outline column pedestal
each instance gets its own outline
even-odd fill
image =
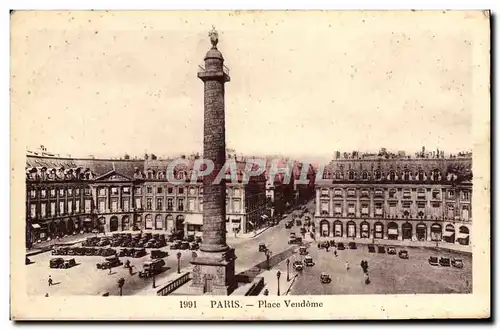
[[[237,286],[237,282],[235,276],[235,261],[236,257],[233,248],[229,248],[226,252],[209,252],[197,251],[197,257],[192,260],[191,263],[194,267],[191,289],[195,295],[224,295],[226,296],[232,293]]]

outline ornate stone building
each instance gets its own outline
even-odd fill
[[[27,192],[26,199],[27,243],[28,247],[34,242],[77,233],[94,231],[110,232],[134,229],[172,231],[183,230],[185,235],[201,235],[203,200],[203,189],[201,179],[191,184],[192,166],[195,160],[190,160],[188,166],[177,166],[173,175],[177,179],[186,181],[180,184],[168,182],[166,170],[170,160],[127,160],[77,159],[35,156],[27,156],[26,184]],[[265,211],[265,176],[254,177],[245,185],[242,180],[242,174],[245,164],[237,161],[238,175],[238,183],[227,182],[226,213],[226,228],[228,232],[251,232],[260,222]]]
[[[397,159],[336,159],[326,166],[323,173],[323,179],[316,183],[316,195],[315,228],[320,236],[332,237],[433,241],[444,241],[452,243],[469,244],[472,218],[472,161],[471,157],[449,158],[403,158]]]

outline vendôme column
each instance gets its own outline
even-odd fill
[[[221,52],[217,49],[218,33],[213,29],[209,34],[212,47],[207,53],[204,59],[204,66],[197,75],[204,83],[204,148],[203,155],[204,159],[212,161],[214,165],[214,171],[209,175],[204,176],[203,209],[203,241],[201,245],[199,255],[190,262],[194,265],[192,287],[197,294],[228,295],[236,285],[235,281],[234,252],[226,243],[226,186],[224,181],[214,184],[215,179],[224,165],[226,159],[225,136],[225,106],[224,97],[225,93],[224,84],[230,80]]]

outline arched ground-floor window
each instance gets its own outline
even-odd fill
[[[342,237],[343,235],[343,226],[341,221],[337,220],[334,223],[334,236],[337,237]]]
[[[398,238],[399,232],[398,224],[395,222],[389,222],[387,226],[387,229],[388,239],[395,240],[399,239]]]
[[[112,216],[114,217],[111,217],[110,222],[110,230],[111,232],[118,231],[119,224],[118,223],[118,218],[116,216]]]
[[[402,239],[404,240],[406,239],[411,240],[412,238],[412,226],[409,222],[405,222],[407,223],[402,224]]]
[[[416,234],[417,240],[421,241],[425,241],[427,238],[427,226],[423,223],[419,223],[416,227]]]
[[[361,238],[369,238],[370,236],[370,226],[368,222],[365,221],[360,224],[360,230]]]
[[[160,230],[158,229],[163,229],[163,221],[162,216],[158,214],[157,216],[156,214],[155,221],[155,229]]]
[[[449,224],[445,226],[445,229],[443,235],[443,240],[446,242],[450,243],[454,243],[455,241],[455,227],[451,224]]]
[[[153,229],[153,223],[152,216],[149,214],[148,213],[145,217],[145,229]]]
[[[380,222],[376,222],[374,225],[374,238],[381,239],[383,239],[384,235],[384,225]]]
[[[436,223],[431,225],[431,240],[434,241],[440,241],[442,238],[442,227],[440,224],[436,224]]]
[[[459,229],[459,233],[457,238],[457,242],[462,245],[469,245],[470,243],[469,235],[470,233],[469,228],[465,226],[460,226]]]
[[[125,230],[130,230],[130,221],[128,216],[123,216],[122,221],[122,230],[127,231]]]
[[[355,238],[356,236],[356,226],[355,222],[351,221],[350,221],[348,222],[347,223],[347,237],[351,238]]]
[[[322,237],[326,237],[330,236],[330,222],[325,219],[320,221],[320,234]]]

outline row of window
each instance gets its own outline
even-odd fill
[[[417,199],[426,199],[427,194],[425,188],[418,188],[416,191],[416,195]],[[461,200],[468,201],[470,200],[470,191],[462,190],[460,193]],[[402,189],[402,198],[407,199],[411,198],[412,193],[411,189]],[[432,199],[441,199],[441,189],[433,189],[432,192]],[[452,189],[448,189],[446,192],[446,196],[448,199],[452,199],[456,198],[456,191]],[[344,198],[344,193],[342,189],[334,189],[334,193],[333,196],[337,198]],[[376,189],[374,192],[374,197],[384,198],[384,191],[381,189]],[[397,198],[397,189],[389,189],[388,194],[388,198]],[[370,197],[370,191],[367,189],[360,189],[360,197]],[[347,197],[356,197],[356,189],[350,189],[352,188],[346,190],[347,194]],[[329,189],[323,188],[321,191],[321,197],[329,197]]]
[[[31,198],[35,198],[37,197],[37,193],[39,192],[41,198],[46,198],[48,192],[50,195],[50,197],[56,197],[57,195],[60,197],[69,196],[67,197],[76,196],[80,196],[82,190],[83,190],[83,194],[87,196],[91,195],[91,189],[89,188],[83,188],[85,189],[78,188],[74,188],[68,187],[70,188],[60,188],[58,189],[54,188],[44,189],[46,188],[40,189],[38,192],[36,189],[31,189],[30,192],[30,196]]]
[[[417,210],[416,215],[421,217],[429,215],[429,213],[425,203],[417,203]],[[382,217],[384,216],[383,203],[374,203],[374,216]],[[320,215],[329,215],[330,206],[328,202],[325,201],[320,203]],[[402,202],[402,210],[400,215],[407,216],[411,216],[411,203],[406,203]],[[333,214],[337,216],[342,216],[343,212],[343,204],[339,203],[335,203],[333,206]],[[356,216],[356,203],[347,203],[347,216]],[[448,204],[446,216],[453,219],[456,215],[456,209],[454,204]],[[360,212],[361,216],[369,216],[369,203],[360,203]],[[390,217],[394,217],[398,215],[397,210],[397,204],[389,204],[389,211],[387,215]],[[461,211],[461,219],[469,219],[469,205],[462,205]],[[432,209],[430,214],[435,215],[438,215],[441,209],[440,202],[431,204]]]
[[[60,215],[79,213],[83,212],[90,213],[92,209],[92,200],[86,199],[84,202],[84,207],[82,211],[80,204],[80,200],[76,200],[73,204],[73,201],[68,201],[67,203],[64,201],[59,201],[59,206],[60,207],[56,208],[56,202],[52,202],[48,203],[44,202],[40,203],[40,208],[41,209],[37,210],[37,204],[30,204],[30,215],[32,219],[38,218],[39,215],[42,218]],[[49,206],[49,208],[46,207]]]
[[[360,175],[354,170],[348,170],[345,177],[342,171],[336,171],[332,173],[327,170],[323,173],[323,179],[332,179],[341,180],[345,179],[350,180],[355,180],[359,178],[362,180],[369,180],[371,177],[375,180],[379,180],[386,179],[391,181],[395,181],[401,179],[405,181],[410,181],[414,180],[421,181],[429,180],[434,181],[441,181],[442,179],[441,171],[437,169],[430,172],[430,175],[428,175],[422,170],[420,170],[413,176],[410,170],[403,170],[400,176],[396,171],[392,170],[385,174],[377,169],[371,174],[367,171],[362,171]],[[457,179],[457,175],[454,173],[448,173],[445,178],[449,181],[453,181]]]

